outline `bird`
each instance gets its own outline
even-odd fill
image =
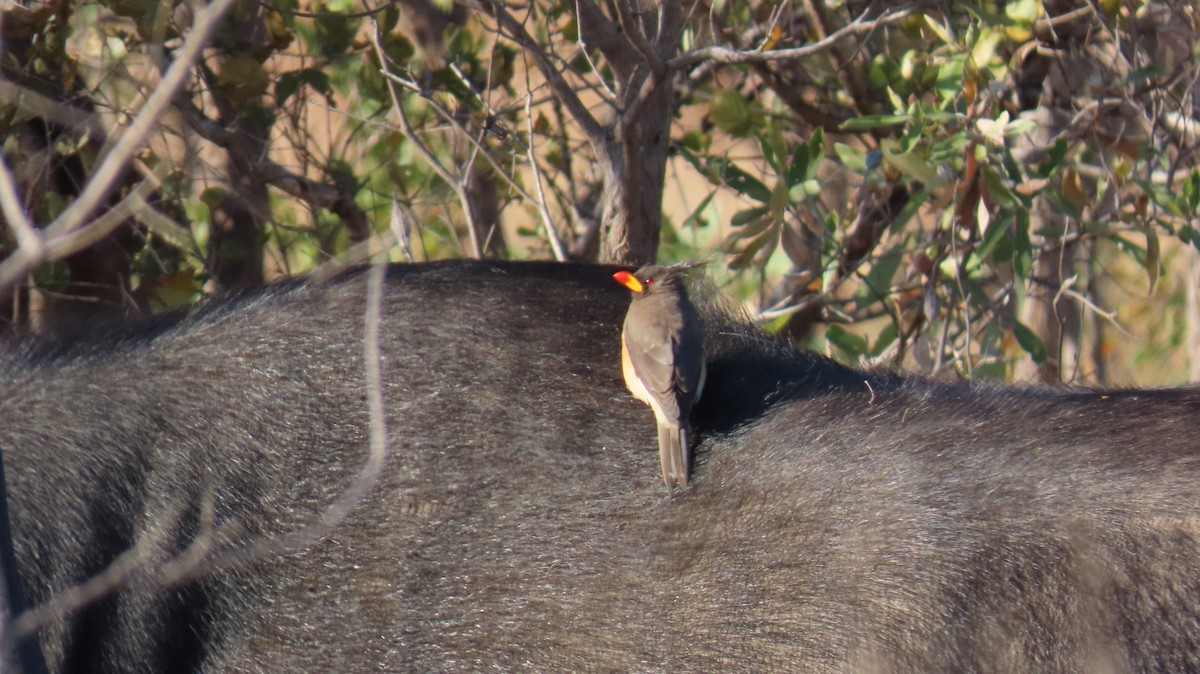
[[[706,374],[703,346],[703,327],[700,317],[688,297],[682,268],[648,265],[634,272],[618,271],[612,278],[633,292],[622,330],[622,370],[626,386],[635,398],[649,406],[655,414],[663,479],[670,493],[677,487],[686,488],[689,482],[691,439],[690,415],[702,392]]]

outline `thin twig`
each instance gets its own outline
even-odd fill
[[[585,22],[580,19],[580,0],[575,0],[576,17],[578,37],[578,42],[580,46],[580,50],[592,71],[596,75],[596,80],[601,90],[602,96],[608,103],[612,104],[617,98],[616,94],[607,84],[601,72],[592,59],[584,32]],[[590,24],[588,26],[590,30]]]
[[[369,34],[374,51],[381,65],[381,71],[389,80],[388,88],[400,125],[400,130],[422,157],[454,192],[460,202],[465,218],[471,247],[470,256],[482,259],[483,253],[475,220],[475,215],[465,185],[465,178],[453,172],[443,164],[421,139],[412,125],[401,99],[396,90],[395,81],[402,78],[392,77],[387,67],[390,62],[381,44],[380,29],[376,18],[372,15]]]
[[[589,111],[563,76],[520,23],[515,20],[499,0],[486,0],[486,4],[504,32],[525,51],[534,62],[553,91],[567,109],[593,147],[602,148],[607,141],[608,131]]]
[[[507,169],[458,119],[443,106],[423,93],[416,83],[401,77],[383,68],[380,73],[385,77],[419,95],[425,103],[457,131],[461,133],[479,152],[514,191],[526,200],[533,202],[534,198],[524,187],[520,185]],[[525,150],[529,149],[514,135],[514,141]]]
[[[105,237],[123,221],[138,214],[140,205],[161,185],[161,180],[169,171],[168,165],[164,163],[156,167],[155,175],[146,177],[135,186],[133,190],[103,214],[70,235],[43,241],[45,260],[58,260],[83,250]]]
[[[919,10],[914,7],[887,11],[873,20],[866,20],[866,12],[847,25],[816,42],[800,47],[769,51],[749,50],[733,50],[726,47],[716,46],[705,47],[691,51],[667,62],[666,66],[671,70],[681,69],[705,61],[711,61],[728,64],[763,63],[802,59],[830,49],[847,37],[872,32],[878,28],[898,22],[912,15]]]
[[[1076,274],[1065,280],[1052,301],[1052,307],[1063,297],[1067,297],[1079,302],[1089,309],[1096,315],[1108,321],[1125,336],[1131,338],[1137,337],[1118,322],[1116,310],[1108,311],[1104,310],[1097,305],[1088,297],[1073,288],[1074,283],[1078,280],[1078,275]]]
[[[301,551],[324,539],[363,501],[378,482],[388,455],[386,421],[383,404],[380,342],[383,305],[383,287],[388,264],[381,260],[368,270],[363,344],[364,374],[369,420],[368,455],[363,465],[337,499],[323,510],[315,521],[289,533],[264,537],[205,559],[187,568],[164,568],[153,579],[155,584],[165,587],[175,586],[218,571],[241,567],[258,560]]]
[[[353,195],[344,194],[337,185],[314,180],[302,174],[291,171],[266,156],[261,156],[254,159],[255,173],[263,182],[307,204],[328,209],[340,216],[352,239],[366,239],[370,229],[367,214],[354,202]],[[226,150],[233,150],[238,142],[237,135],[206,116],[190,99],[178,95],[175,100],[175,107],[189,127],[206,140]]]
[[[542,177],[534,146],[535,133],[533,124],[532,103],[532,96],[528,95],[526,101],[526,115],[529,135],[528,156],[538,195],[536,203],[546,231],[547,237],[556,260],[565,262],[567,258],[566,250],[559,236],[548,208]],[[529,87],[529,69],[526,67],[527,91]]]
[[[63,618],[126,586],[133,577],[144,569],[154,549],[163,542],[182,516],[184,507],[178,502],[169,512],[163,514],[135,544],[121,554],[103,570],[80,583],[58,591],[47,601],[24,612],[13,621],[11,628],[5,637],[14,641],[34,633],[46,625]]]
[[[81,134],[89,134],[94,138],[102,138],[106,136],[106,130],[96,114],[87,112],[63,103],[14,82],[0,79],[0,100],[5,106],[14,108],[21,117],[43,119]]]

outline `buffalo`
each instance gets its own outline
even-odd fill
[[[654,416],[625,390],[620,367],[620,331],[629,298],[604,266],[484,262],[391,266],[375,307],[367,271],[275,287],[172,315],[9,346],[0,365],[0,438],[12,538],[5,565],[10,668],[64,672],[381,672],[574,671],[621,672],[1200,672],[1200,392],[1190,389],[1095,391],[940,383],[888,372],[856,370],[774,340],[719,308],[705,307],[707,384],[692,417],[697,444],[690,488],[670,496],[660,481]],[[365,329],[375,310],[381,327]]]

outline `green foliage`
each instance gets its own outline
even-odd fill
[[[784,276],[771,294],[796,304],[821,303],[829,321],[824,342],[833,354],[853,360],[877,358],[912,364],[914,343],[938,348],[921,358],[975,376],[1011,376],[1018,361],[1045,364],[1053,352],[1029,321],[1038,310],[1029,292],[1046,299],[1062,292],[1045,284],[1045,266],[1059,254],[1067,263],[1107,239],[1140,267],[1151,290],[1164,273],[1163,250],[1175,244],[1196,245],[1195,217],[1200,208],[1200,174],[1193,166],[1177,172],[1178,150],[1166,136],[1167,152],[1155,151],[1147,138],[1099,137],[1079,126],[1066,132],[1047,127],[1043,121],[1058,113],[1080,125],[1079,111],[1021,105],[1020,78],[1042,66],[1035,51],[1058,38],[1080,53],[1124,57],[1072,27],[1070,38],[1047,33],[1044,8],[1039,0],[1025,0],[1001,5],[961,6],[948,12],[915,12],[892,33],[877,32],[863,50],[870,59],[843,61],[836,54],[804,61],[807,74],[822,73],[821,60],[843,75],[824,104],[847,103],[845,84],[860,81],[872,97],[851,102],[860,110],[824,127],[831,142],[823,142],[806,109],[766,113],[774,90],[786,102],[787,70],[776,69],[774,79],[759,79],[757,70],[724,71],[706,112],[719,134],[756,141],[758,152],[732,161],[726,144],[686,131],[679,154],[711,184],[738,195],[721,247],[731,268],[761,274],[786,255],[793,285]],[[1080,88],[1150,103],[1145,90],[1164,87],[1165,69],[1108,67],[1070,58],[1064,50],[1052,67]],[[838,202],[820,196],[852,175],[851,201]],[[807,246],[777,246],[783,232],[810,234]],[[1050,283],[1089,283],[1081,267]],[[842,324],[860,325],[884,317],[882,328],[848,330]],[[730,2],[730,17],[755,4]],[[1158,13],[1181,9],[1172,3],[1153,3]],[[779,156],[793,156],[791,167],[782,168]],[[1131,11],[1114,5],[1110,18]],[[1083,304],[1082,311],[1103,311],[1097,304]],[[1110,24],[1092,28],[1107,31],[1121,28]]]
[[[822,3],[822,17],[809,17],[803,4],[724,0],[713,11],[687,15],[678,45],[658,45],[663,59],[714,46],[758,59],[693,60],[667,73],[676,98],[667,171],[660,258],[724,258],[731,285],[774,331],[805,339],[840,357],[986,377],[1010,377],[1028,364],[1055,365],[1062,349],[1045,327],[1049,300],[1069,303],[1095,326],[1076,341],[1106,344],[1124,331],[1096,287],[1115,268],[1146,295],[1178,284],[1179,250],[1199,245],[1200,171],[1171,125],[1197,76],[1196,37],[1171,31],[1189,12],[1179,0],[1099,4],[1100,12],[1048,17],[1041,0],[946,5],[866,17],[879,25],[799,59],[771,59],[775,51],[811,45],[857,18],[847,3]],[[219,127],[263,144],[256,154],[295,174],[273,182],[264,213],[256,211],[269,275],[301,274],[348,251],[363,234],[381,239],[395,232],[397,205],[410,219],[403,259],[482,254],[521,256],[549,256],[546,214],[564,246],[576,257],[595,257],[595,225],[627,166],[609,166],[578,112],[584,107],[615,143],[622,118],[651,114],[643,46],[631,44],[619,60],[603,40],[627,29],[606,4],[584,3],[610,22],[611,34],[575,15],[585,5],[539,1],[507,8],[514,24],[446,2],[389,4],[370,16],[353,0],[236,2],[184,95],[209,125],[188,123],[185,110],[165,118],[161,136],[140,159],[170,175],[160,208],[183,225],[162,230],[139,224],[146,246],[134,251],[130,285],[153,306],[174,306],[212,281],[208,252],[215,214],[244,186],[223,181]],[[4,78],[57,101],[84,101],[95,110],[134,110],[157,80],[155,54],[189,34],[190,5],[139,0],[100,0],[51,11],[18,9],[5,16]],[[28,105],[0,99],[0,130],[8,163],[18,166],[44,156],[91,172],[104,139],[86,130],[57,131],[43,148],[16,134],[40,114]],[[32,216],[42,224],[62,213],[76,194],[55,185],[34,195]],[[36,277],[48,290],[65,288],[60,264]],[[182,151],[181,137],[203,146],[205,169]],[[1086,381],[1098,363],[1078,361],[1069,367]],[[550,83],[562,76],[577,105]],[[1166,358],[1174,342],[1143,352]],[[301,177],[320,189],[300,189]]]

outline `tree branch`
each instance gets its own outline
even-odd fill
[[[317,181],[290,171],[267,157],[259,157],[254,162],[255,171],[264,182],[301,201],[327,209],[340,217],[348,232],[351,242],[366,240],[371,230],[366,213],[354,202],[354,195],[343,194],[336,185]],[[235,150],[237,142],[236,134],[209,118],[191,101],[177,95],[175,105],[190,128],[206,140],[228,151]]]
[[[667,67],[672,70],[682,69],[702,62],[709,61],[728,64],[763,63],[802,59],[833,48],[841,41],[848,37],[872,32],[878,28],[896,23],[918,12],[919,8],[910,7],[885,12],[876,19],[868,21],[865,12],[852,22],[816,42],[801,47],[769,51],[751,50],[732,50],[726,47],[714,46],[696,49],[667,62]]]
[[[380,29],[376,18],[372,16],[370,37],[376,56],[379,60],[382,73],[387,77],[388,88],[400,125],[401,131],[421,156],[454,192],[460,203],[467,222],[468,234],[472,249],[470,255],[481,260],[484,253],[484,242],[480,241],[475,216],[466,187],[466,177],[458,175],[442,164],[435,155],[418,136],[409,119],[401,99],[396,90],[398,77],[393,77],[388,69],[389,60],[381,44]]]
[[[594,148],[602,149],[607,141],[608,132],[592,115],[566,80],[521,24],[515,20],[498,0],[486,0],[485,4],[504,32],[525,51],[534,62],[554,93],[566,108]],[[581,6],[588,4],[588,0],[578,0]]]
[[[592,0],[575,0],[574,4],[581,45],[585,42],[584,30],[586,26],[586,43],[594,46],[606,59],[619,79],[627,78],[637,65],[630,57],[629,42],[617,27],[599,8]]]
[[[660,78],[666,74],[666,68],[652,46],[647,40],[638,21],[632,14],[628,5],[630,0],[616,0],[615,3],[623,33],[632,45],[645,61],[654,79]]]
[[[547,233],[547,237],[556,260],[561,261],[567,261],[566,250],[559,236],[547,205],[543,181],[535,150],[534,142],[535,134],[532,110],[533,97],[529,89],[529,69],[526,68],[526,82],[527,94],[526,105],[526,119],[529,137],[528,156],[539,198],[536,203]]]
[[[19,248],[28,249],[31,255],[38,256],[44,255],[42,241],[25,211],[17,189],[15,177],[4,158],[0,154],[0,210],[3,214],[9,226],[13,229]]]

